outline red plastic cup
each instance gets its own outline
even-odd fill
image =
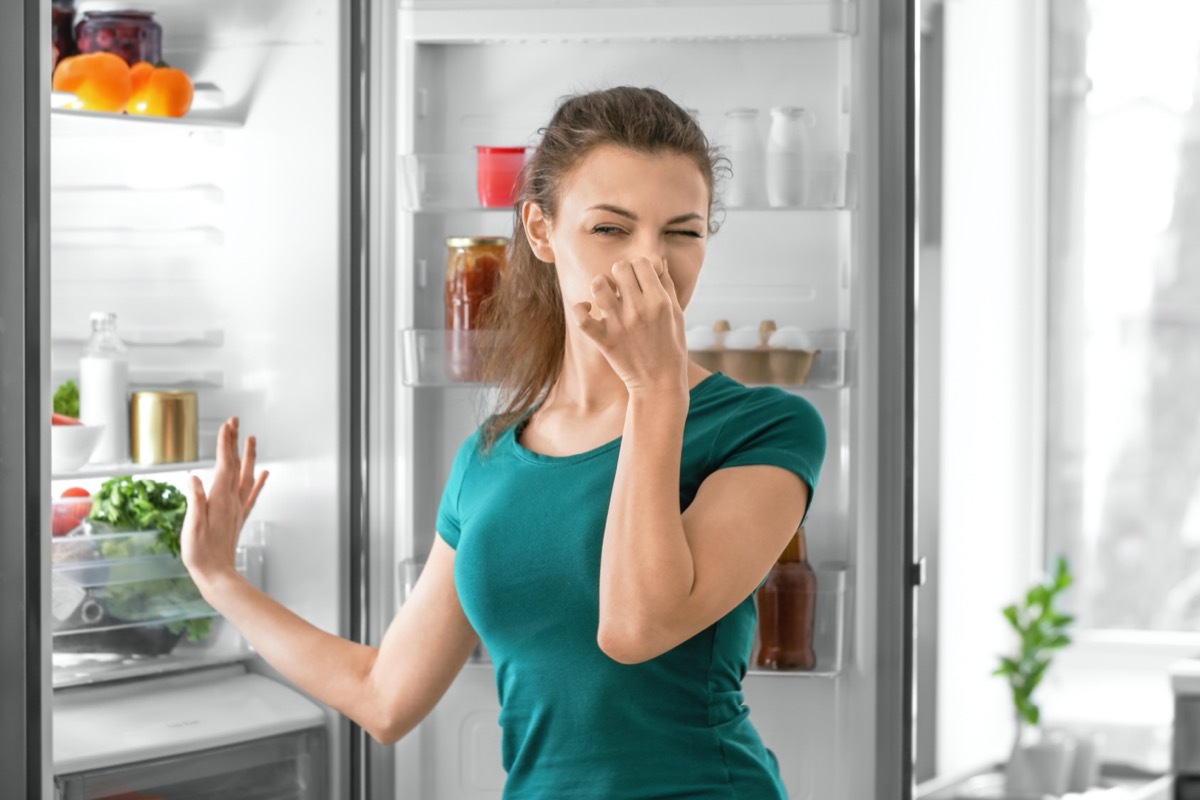
[[[518,179],[525,160],[526,147],[506,147],[476,146],[477,154],[477,187],[480,204],[484,207],[501,207],[514,205],[519,189]]]

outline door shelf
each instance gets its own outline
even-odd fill
[[[709,347],[691,346],[688,355],[699,365],[713,372],[721,372],[747,385],[774,385],[799,389],[839,389],[845,387],[846,331],[791,331],[789,346],[745,348]]]
[[[725,0],[660,0],[654,3],[620,2],[620,10],[581,1],[559,2],[531,0],[497,9],[485,0],[403,0],[401,7],[403,36],[418,43],[461,44],[511,42],[597,42],[792,39],[845,37],[854,33],[857,25],[856,3],[852,0],[804,0],[797,2],[762,0],[742,4]]]
[[[474,153],[461,154],[408,154],[400,156],[398,164],[401,208],[405,211],[432,213],[476,212],[513,214],[513,206],[481,206],[476,187],[476,158]],[[849,157],[844,156],[814,154],[803,184],[803,202],[795,205],[729,205],[723,207],[730,212],[793,212],[843,210],[851,207],[848,178]]]
[[[70,535],[54,537],[51,544],[51,616],[56,686],[94,680],[101,672],[107,680],[124,676],[120,667],[142,668],[148,660],[158,660],[159,671],[184,644],[180,659],[188,665],[206,662],[201,652],[218,663],[247,655],[248,650],[240,635],[214,627],[216,612],[204,601],[182,562],[162,545],[157,531],[119,532],[91,532],[87,524]],[[255,585],[262,585],[263,546],[244,544],[237,549],[235,568]]]
[[[844,665],[847,617],[847,596],[848,570],[844,566],[818,565],[814,570],[816,581],[815,604],[812,633],[812,644],[815,657],[815,665],[811,670],[793,669],[767,669],[756,666],[761,646],[758,635],[751,656],[749,675],[780,678],[830,678],[839,675]],[[761,595],[756,595],[756,602],[761,603]],[[762,615],[760,606],[759,620]]]
[[[789,388],[831,390],[845,387],[846,332],[842,331],[812,331],[802,333],[805,349],[792,348],[726,349],[703,348],[689,349],[689,356],[699,365],[749,385],[776,385]],[[401,378],[403,385],[413,387],[480,387],[486,385],[478,378],[478,367],[489,348],[496,346],[486,340],[486,334],[436,330],[402,329],[400,333]]]

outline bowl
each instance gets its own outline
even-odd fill
[[[104,429],[104,425],[82,425],[53,425],[51,431],[51,464],[53,473],[72,472],[78,470],[86,464],[98,445],[100,437]]]

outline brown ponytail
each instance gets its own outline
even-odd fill
[[[498,438],[545,398],[561,372],[565,343],[565,312],[555,267],[536,258],[526,236],[520,211],[526,202],[537,203],[546,219],[554,221],[562,182],[581,160],[599,145],[615,145],[646,154],[676,153],[694,159],[710,190],[710,232],[715,232],[711,212],[718,173],[724,174],[724,161],[692,116],[664,94],[654,89],[623,86],[571,97],[560,103],[548,126],[539,132],[543,138],[524,168],[504,274],[496,293],[482,306],[483,326],[494,332],[493,346],[484,351],[483,378],[499,385],[501,393],[495,413],[483,423],[483,450],[488,451]]]

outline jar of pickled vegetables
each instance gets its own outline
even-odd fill
[[[483,303],[497,288],[504,265],[508,239],[501,237],[451,237],[446,240],[448,251],[444,297],[446,338],[445,367],[448,377],[454,381],[473,382],[481,379],[481,354],[475,332],[481,329],[480,316]]]
[[[143,60],[157,66],[162,60],[162,29],[160,24],[153,19],[153,12],[137,10],[96,11],[83,11],[75,29],[75,40],[80,53],[109,52],[119,56],[131,65]]]

